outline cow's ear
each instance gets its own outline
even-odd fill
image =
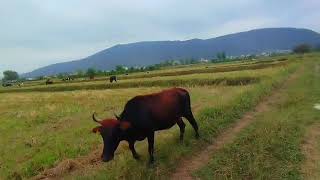
[[[120,129],[122,130],[126,130],[131,127],[131,123],[126,121],[122,121],[120,124]]]
[[[101,131],[102,126],[98,126],[92,129],[93,134],[94,133],[100,133]]]

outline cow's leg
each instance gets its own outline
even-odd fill
[[[103,160],[105,152],[106,152],[106,147],[104,143],[103,150],[101,156],[102,161]]]
[[[140,157],[137,153],[134,146],[135,142],[136,141],[129,141],[129,147],[132,153],[132,154],[135,159],[139,159]]]
[[[191,111],[191,109],[185,116],[185,117],[189,122],[191,124],[195,131],[195,134],[196,138],[199,138],[198,127],[198,125]]]
[[[180,141],[183,141],[185,129],[185,124],[182,119],[183,118],[179,118],[177,121],[177,123],[180,129]]]
[[[154,132],[153,132],[149,134],[147,138],[148,140],[148,150],[150,158],[149,162],[150,162],[151,165],[154,161]]]

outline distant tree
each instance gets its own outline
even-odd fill
[[[11,70],[7,70],[3,72],[4,79],[3,77],[3,79],[7,81],[8,80],[18,80],[19,78],[19,76],[17,72]]]
[[[216,56],[219,61],[222,61],[226,59],[226,53],[224,52],[218,52]]]
[[[96,70],[93,68],[88,68],[87,73],[86,71],[86,75],[91,79],[95,79],[94,78],[96,74]]]
[[[60,79],[63,79],[65,75],[62,73],[60,73],[56,76]]]
[[[154,65],[155,69],[160,69],[161,68],[161,64],[156,64]]]
[[[316,51],[320,51],[320,44],[317,44],[314,49]]]
[[[218,61],[216,60],[218,59],[214,58],[209,61],[212,63],[216,63]]]
[[[226,58],[226,53],[224,52],[222,52],[221,55],[222,60],[225,60]]]
[[[102,70],[98,70],[97,69],[96,74],[102,76],[100,75],[104,75],[104,72]]]
[[[191,64],[195,64],[199,62],[195,59],[193,58],[192,58],[189,63]]]
[[[136,71],[134,67],[130,67],[128,70],[128,72],[135,72]]]
[[[126,71],[125,67],[121,65],[117,65],[115,70],[119,73],[122,73]]]
[[[149,66],[146,68],[149,72],[150,71],[156,70],[156,66],[151,66],[153,65]]]
[[[108,75],[115,75],[116,73],[116,71],[114,70],[110,70],[112,71],[108,72]]]
[[[181,61],[180,59],[181,64],[185,65],[186,63],[187,65],[187,60],[186,59],[182,59]]]
[[[103,73],[103,75],[107,76],[109,72],[109,71],[104,70]]]
[[[167,60],[161,63],[163,67],[164,66],[170,66],[171,64],[171,60]]]
[[[307,44],[302,44],[298,45],[293,48],[293,52],[298,54],[302,54],[307,53],[311,51],[311,46]]]
[[[78,77],[83,77],[85,74],[86,73],[82,70],[77,70],[76,73]]]

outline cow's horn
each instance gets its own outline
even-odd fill
[[[96,119],[95,114],[97,113],[94,112],[92,116],[92,118],[95,122],[100,123],[100,121]]]
[[[115,112],[114,114],[117,120],[118,119],[119,121],[120,118]]]

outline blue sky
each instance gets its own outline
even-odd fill
[[[36,68],[54,63],[74,60],[88,56],[98,51],[112,46],[116,44],[150,40],[183,40],[195,38],[205,39],[236,32],[265,27],[288,27],[309,28],[320,33],[320,10],[320,0],[243,0],[166,0],[57,0],[0,0],[0,72],[7,69],[15,70],[20,73],[30,71]]]

